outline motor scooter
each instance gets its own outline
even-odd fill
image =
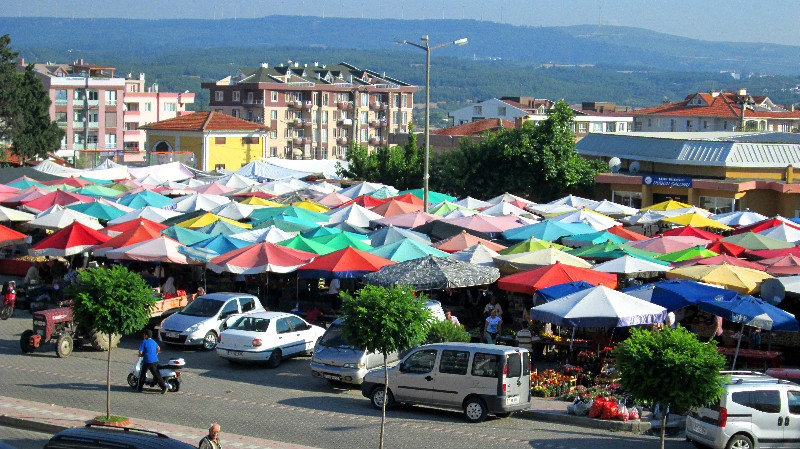
[[[3,287],[2,298],[2,306],[0,306],[0,319],[5,320],[9,319],[13,314],[15,306],[16,298],[15,285],[13,281],[8,283]]]
[[[167,386],[168,391],[173,392],[179,391],[182,382],[180,369],[185,366],[185,362],[183,358],[171,359],[165,364],[159,364],[158,369],[161,376]],[[137,389],[142,366],[142,357],[138,357],[136,365],[130,372],[127,378],[128,383],[131,388]],[[148,371],[145,378],[144,385],[151,387],[155,387],[159,385]]]

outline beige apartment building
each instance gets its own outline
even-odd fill
[[[211,110],[263,124],[271,129],[268,155],[290,159],[325,159],[344,158],[347,149],[354,141],[372,150],[387,145],[390,133],[405,132],[412,119],[413,97],[418,88],[374,71],[361,69],[343,62],[336,65],[304,64],[291,62],[271,67],[266,63],[257,68],[242,68],[235,74],[212,83],[203,83],[202,87],[209,90]]]

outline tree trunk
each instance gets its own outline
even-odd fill
[[[107,389],[106,412],[106,418],[110,421],[110,407],[111,403],[110,398],[111,388],[110,390],[111,380],[110,371],[111,357],[112,347],[111,342],[113,333],[109,333],[108,336],[109,347],[107,357]]]
[[[382,416],[380,434],[379,445],[379,449],[383,449],[384,437],[384,433],[386,414],[386,406],[388,398],[388,364],[386,351],[383,352],[384,386],[384,398],[382,406]]]
[[[666,410],[662,410],[662,416],[660,434],[660,449],[664,449],[665,437],[665,431],[667,420],[667,415]]]

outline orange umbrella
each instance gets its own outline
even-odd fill
[[[130,230],[143,227],[158,231],[168,228],[168,226],[141,217],[120,223],[101,229],[101,231],[113,237]]]
[[[606,229],[606,231],[613,234],[626,239],[630,241],[636,241],[645,240],[649,238],[646,236],[622,227],[623,226],[613,226],[613,227]]]
[[[0,225],[0,247],[5,246],[9,246],[14,245],[20,243],[30,243],[30,237],[27,235],[14,230],[4,226]]]
[[[298,276],[302,278],[361,278],[364,274],[376,271],[387,265],[396,263],[388,259],[359,250],[348,246],[343,249],[319,257],[313,261],[303,266],[298,269]]]
[[[373,211],[385,217],[389,217],[408,213],[422,211],[423,209],[422,205],[418,205],[394,199],[392,199],[370,209]]]
[[[526,294],[533,294],[539,289],[568,282],[579,281],[584,281],[594,285],[604,285],[613,289],[617,286],[617,274],[596,271],[589,269],[577,267],[556,262],[555,264],[529,271],[514,274],[499,279],[498,287],[503,290]]]
[[[488,248],[494,251],[499,251],[504,249],[507,247],[473,235],[463,230],[462,232],[439,242],[434,245],[435,248],[451,253],[457,252],[481,243]]]

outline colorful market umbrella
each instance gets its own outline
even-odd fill
[[[623,224],[605,215],[585,209],[581,209],[573,212],[569,212],[552,217],[548,220],[564,223],[583,223],[588,225],[596,231],[602,231],[614,226],[622,225]]]
[[[755,259],[768,259],[787,255],[791,254],[800,257],[800,246],[795,246],[790,248],[786,248],[769,250],[764,250],[746,251],[747,255]]]
[[[800,229],[798,229],[785,223],[776,226],[759,232],[757,233],[768,237],[792,243],[800,242]]]
[[[499,251],[506,248],[506,247],[490,241],[490,240],[481,238],[463,231],[460,233],[452,236],[446,239],[439,241],[433,245],[436,248],[449,253],[454,253],[480,243],[492,250]]]
[[[264,242],[277,243],[291,238],[296,234],[284,231],[274,226],[271,226],[259,229],[253,229],[230,235],[231,237],[247,241],[251,243],[257,243]]]
[[[800,224],[792,222],[792,221],[783,217],[777,216],[772,218],[766,219],[748,226],[743,226],[733,231],[733,235],[742,233],[753,232],[757,233],[779,225],[784,224],[800,229]]]
[[[197,217],[178,223],[176,225],[189,228],[201,228],[212,224],[218,221],[222,221],[237,227],[248,229],[252,227],[250,224],[243,223],[208,212]]]
[[[182,214],[178,212],[147,206],[127,213],[108,222],[109,225],[114,225],[141,218],[160,223],[175,217],[181,216]]]
[[[219,206],[216,208],[212,209],[211,213],[223,217],[236,221],[247,219],[259,207],[246,204],[233,202]]]
[[[447,257],[449,254],[436,249],[430,246],[411,239],[404,239],[404,240],[391,243],[374,248],[369,251],[372,254],[397,262],[403,262],[409,260],[416,259],[430,255],[438,257]]]
[[[443,216],[451,212],[458,210],[465,210],[469,211],[470,209],[456,204],[452,202],[448,201],[443,201],[436,204],[429,208],[429,213],[439,216]]]
[[[411,239],[427,245],[431,245],[431,240],[427,235],[390,225],[371,232],[366,236],[370,239],[370,244],[375,247],[392,243],[406,239]]]
[[[595,285],[605,285],[612,289],[617,287],[617,278],[615,274],[604,273],[560,263],[529,271],[513,274],[499,279],[498,286],[502,290],[531,295],[538,289],[568,282],[582,280]]]
[[[568,247],[532,237],[505,249],[498,251],[499,254],[506,255],[526,252],[530,252],[549,247],[554,247],[558,249],[565,249]]]
[[[277,243],[279,245],[315,254],[321,255],[328,254],[336,250],[322,243],[310,238],[306,238],[299,235]]]
[[[68,256],[81,253],[95,246],[110,240],[111,237],[87,226],[79,222],[74,222],[40,242],[29,250],[30,256]]]
[[[658,236],[650,239],[626,243],[625,246],[629,246],[635,248],[658,253],[665,254],[690,248],[700,245],[704,246],[710,243],[708,240],[696,237],[688,236]]]
[[[1,206],[0,207],[0,221],[26,222],[34,219],[36,215],[29,213]]]
[[[538,239],[552,242],[557,240],[562,237],[595,232],[595,229],[584,223],[569,223],[548,220],[531,225],[523,226],[506,231],[502,235],[505,240],[519,241],[524,240],[534,237]]]
[[[694,280],[706,283],[720,285],[728,289],[736,291],[743,294],[747,294],[759,291],[761,283],[766,279],[772,278],[772,276],[762,271],[738,267],[723,263],[720,265],[699,265],[688,267],[678,268],[666,273],[667,279],[681,279]]]
[[[455,201],[454,204],[465,208],[474,210],[485,209],[493,206],[493,203],[489,203],[489,202],[481,200],[468,196],[460,200]]]
[[[352,234],[356,234],[366,236],[370,231],[369,229],[347,223],[348,222],[340,222],[338,223],[328,224],[324,226],[333,229],[338,229]]]
[[[209,234],[193,229],[177,226],[173,226],[168,228],[161,230],[161,234],[171,238],[183,244],[188,246],[207,239],[211,237]]]
[[[106,252],[105,257],[111,259],[122,259],[149,262],[173,263],[182,264],[192,264],[196,262],[188,259],[186,255],[181,253],[179,249],[185,245],[164,235],[156,238],[137,243]]]
[[[179,212],[209,211],[221,205],[226,204],[232,200],[224,196],[209,194],[196,193],[177,198],[172,204],[164,207]]]
[[[733,228],[697,213],[688,213],[660,220],[663,222],[669,224],[685,226],[689,226],[697,228],[703,227],[704,228],[710,228],[724,230],[732,230]]]
[[[356,197],[374,192],[384,187],[390,187],[379,183],[361,182],[341,190],[340,189],[339,193],[351,199],[356,198]],[[392,187],[391,190],[395,190]]]
[[[334,191],[317,200],[318,203],[325,206],[330,208],[334,208],[339,206],[351,200],[350,198],[341,194],[341,193]]]
[[[9,228],[5,226],[0,225],[0,247],[12,246],[17,244],[28,243],[32,242],[30,236]]]
[[[285,232],[296,232],[300,233],[315,229],[319,225],[295,217],[283,215],[279,215],[272,218],[262,220],[252,223],[254,229],[262,229],[270,227],[275,227]]]
[[[385,199],[394,197],[398,196],[399,191],[391,186],[383,186],[378,189],[373,191],[367,194],[375,198],[381,199]]]
[[[351,225],[366,228],[370,227],[371,221],[385,218],[380,215],[356,204],[350,204],[350,205],[337,208],[327,212],[331,224],[332,223],[347,223]]]
[[[313,260],[318,255],[266,242],[262,242],[244,247],[221,255],[208,261],[206,266],[217,274],[224,271],[239,274],[257,274],[266,272],[285,273],[291,272]]]
[[[301,233],[302,236],[309,239],[317,237],[338,234],[346,231],[338,228],[321,226]]]
[[[328,279],[333,278],[359,278],[368,273],[374,272],[387,265],[393,264],[396,262],[350,247],[345,248],[319,257],[313,261],[299,268],[298,269],[298,276],[302,278],[324,278]]]
[[[767,272],[775,276],[800,275],[800,257],[790,254],[785,256],[762,260],[758,261]]]
[[[311,211],[307,209],[290,205],[285,206],[261,208],[254,211],[250,217],[253,220],[261,220],[275,217],[281,215],[295,217],[301,219],[305,222],[320,224],[328,223],[330,221],[330,217],[325,214]]]
[[[768,217],[758,213],[747,210],[743,211],[734,211],[722,214],[712,215],[711,218],[719,222],[732,227],[739,227],[748,226],[767,219]]]
[[[360,250],[369,252],[374,248],[365,241],[363,237],[359,235],[346,232],[324,236],[321,236],[313,238],[314,241],[321,243],[335,250],[339,250],[349,246]]]
[[[94,201],[94,198],[60,190],[55,191],[45,195],[31,201],[24,202],[22,207],[27,210],[35,212],[41,212],[55,205],[65,206],[77,203],[89,203]]]
[[[68,186],[78,188],[93,184],[93,182],[85,179],[78,178],[73,176],[68,178],[60,179],[56,179],[48,181],[40,181],[41,184],[46,185],[53,185],[64,184]]]
[[[704,258],[717,256],[718,254],[705,248],[704,246],[699,245],[694,247],[693,247],[668,253],[657,256],[656,259],[668,262],[679,262],[695,258]]]
[[[566,296],[579,291],[594,287],[592,284],[582,281],[575,281],[573,282],[568,282],[540,289],[535,293],[534,298],[541,298],[545,302],[549,302]],[[535,301],[539,303],[543,301]]]
[[[715,252],[719,254],[726,254],[734,257],[738,257],[743,254],[746,250],[746,248],[730,243],[724,241],[718,240],[708,245],[707,248],[708,249]]]
[[[495,265],[494,258],[500,255],[500,254],[488,248],[481,243],[451,254],[447,257],[451,259],[476,265],[480,265],[494,267]]]
[[[142,190],[135,193],[130,193],[123,196],[118,199],[117,202],[126,206],[138,209],[146,206],[150,206],[159,208],[171,205],[173,203],[171,199],[163,195],[147,190]]]
[[[433,191],[428,191],[428,202],[431,204],[435,203],[439,203],[443,201],[448,201],[452,202],[458,200],[455,197],[441,193]],[[401,191],[397,195],[411,194],[419,198],[424,200],[424,194],[423,189],[413,189],[409,190]]]
[[[103,256],[109,251],[156,238],[162,235],[158,230],[148,227],[143,226],[141,227],[128,229],[92,249],[92,254],[96,256]]]
[[[26,189],[32,187],[41,187],[45,185],[41,182],[32,179],[30,178],[24,177],[17,180],[5,184],[10,187],[16,188],[20,190]]]
[[[649,260],[654,260],[659,253],[652,252],[631,247],[627,245],[621,245],[610,241],[603,243],[570,251],[570,254],[587,259],[613,259],[627,255],[642,258]]]
[[[328,207],[313,201],[307,200],[296,202],[291,203],[291,205],[309,210],[313,212],[323,213],[328,212],[331,208]]]
[[[96,202],[91,203],[80,203],[67,206],[68,209],[74,210],[96,218],[100,220],[111,220],[126,214],[121,210],[108,205]]]
[[[518,217],[509,215],[503,216],[489,216],[476,214],[468,217],[452,218],[446,218],[441,221],[485,233],[496,236],[508,230],[521,227],[521,223],[517,221]]]
[[[572,247],[583,247],[610,241],[620,244],[628,243],[628,240],[615,234],[605,231],[598,231],[590,233],[573,235],[569,237],[563,237],[562,242],[565,246]]]
[[[668,200],[663,202],[652,205],[641,209],[643,211],[645,210],[662,211],[677,209],[692,207],[691,205],[673,200]]]
[[[566,196],[559,199],[554,200],[548,203],[552,205],[565,205],[573,207],[577,209],[585,208],[589,208],[595,206],[599,203],[598,201],[585,198],[570,194]]]
[[[648,237],[621,226],[615,226],[606,230],[606,231],[624,238],[630,241],[635,241],[646,240]]]
[[[35,228],[40,228],[48,230],[56,230],[65,228],[74,222],[78,222],[90,228],[97,230],[103,227],[96,218],[90,216],[70,209],[66,209],[60,206],[56,205],[39,214],[32,220],[25,224],[25,226]]]
[[[218,234],[203,241],[197,242],[190,246],[193,248],[203,248],[214,252],[219,255],[250,245],[251,242],[234,238],[223,234]]]
[[[389,287],[397,285],[407,286],[416,291],[449,289],[450,288],[462,288],[490,284],[499,279],[499,273],[496,268],[470,264],[455,260],[430,255],[425,257],[414,259],[383,267],[380,271],[364,275],[364,281],[368,284]]]
[[[440,217],[420,211],[421,212],[413,212],[389,217],[385,217],[371,222],[372,225],[387,226],[391,225],[404,228],[414,228],[428,223],[432,221],[440,220]]]
[[[481,210],[480,213],[487,215],[495,216],[506,215],[513,215],[519,217],[523,216],[530,217],[534,217],[531,213],[519,207],[510,203],[502,202],[497,204],[493,205]],[[468,211],[471,209],[464,209]]]
[[[587,209],[609,216],[628,216],[636,214],[639,210],[634,208],[606,200],[602,200],[593,205],[586,206]]]
[[[109,198],[116,197],[120,192],[117,190],[101,185],[95,184],[94,184],[74,190],[74,193],[88,196],[93,197],[104,197]]]
[[[524,208],[530,204],[534,204],[530,200],[505,192],[486,201],[494,205],[503,202],[515,203],[516,202],[523,204],[517,207]]]
[[[695,304],[700,301],[712,299],[734,299],[738,294],[734,291],[690,280],[672,279],[624,289],[622,291],[628,294],[664,307],[671,311]]]
[[[191,189],[197,192],[202,194],[225,195],[235,191],[237,189],[219,184],[216,182],[213,182]]]
[[[632,225],[648,225],[653,224],[659,221],[664,218],[669,217],[662,211],[654,211],[649,209],[627,217],[622,218],[621,221],[627,224]]]
[[[663,236],[687,236],[696,237],[711,241],[713,242],[722,238],[722,236],[691,226],[683,226],[668,230],[659,234]]]
[[[4,196],[2,200],[3,204],[10,207],[16,207],[23,203],[37,199],[50,193],[49,191],[38,186],[31,187],[21,190],[15,194],[11,193],[6,194],[12,196]]]
[[[746,232],[742,233],[736,234],[723,238],[722,241],[734,244],[745,248],[749,250],[759,250],[778,249],[791,248],[796,246],[792,243],[776,239],[752,232]]]
[[[439,242],[464,233],[470,234],[481,239],[490,240],[490,235],[477,231],[448,223],[443,222],[440,220],[436,220],[410,229],[413,231],[428,235],[431,239],[432,242]],[[462,247],[456,250],[464,249]],[[464,247],[472,246],[471,244]],[[473,242],[474,244],[478,242]]]
[[[282,205],[276,202],[266,199],[259,197],[251,196],[241,201],[241,204],[244,204],[252,206],[278,207],[282,207]]]
[[[720,255],[702,258],[692,258],[673,264],[675,268],[697,265],[718,265],[724,263],[735,266],[763,271],[765,271],[765,266],[758,263],[748,261],[725,254],[720,254]]]
[[[611,328],[653,324],[663,322],[666,318],[668,313],[665,308],[612,289],[602,285],[582,290],[544,304],[532,308],[530,312],[531,319],[552,323],[558,326],[581,327],[602,327]]]
[[[413,212],[418,212],[423,210],[422,206],[413,204],[407,202],[394,200],[390,200],[371,208],[371,211],[385,217],[391,217]]]
[[[372,208],[382,204],[388,201],[388,199],[380,199],[373,197],[369,195],[362,195],[347,201],[336,208],[348,206],[352,204],[356,204],[363,207],[368,208]]]
[[[513,273],[535,269],[544,266],[552,265],[558,263],[584,268],[591,268],[592,264],[578,257],[552,247],[550,247],[531,252],[497,256],[494,260],[496,266],[505,274]]]
[[[229,222],[221,220],[219,220],[212,223],[202,227],[194,228],[199,231],[210,235],[215,236],[220,234],[229,235],[237,234],[247,229],[236,225],[234,225]]]
[[[621,257],[604,262],[592,268],[596,271],[630,276],[655,277],[670,269],[669,264],[664,262],[643,259],[635,256],[626,255]]]

